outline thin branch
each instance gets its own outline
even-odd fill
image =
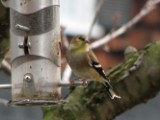
[[[68,82],[70,78],[72,72],[70,66],[67,64],[64,71],[63,70],[62,81],[64,82]]]
[[[1,62],[0,69],[4,70],[8,75],[11,75],[11,62],[10,64],[11,58],[11,50],[7,50],[9,51],[4,55],[4,57]]]
[[[3,59],[1,65],[1,69],[3,69],[7,74],[11,75],[11,64],[5,59]]]
[[[89,30],[87,38],[89,39],[91,35],[94,25],[98,17],[98,14],[104,2],[104,0],[100,0],[98,5],[97,6],[94,17]]]
[[[62,64],[66,63],[66,59],[64,58],[62,58],[61,63]]]
[[[109,34],[108,34],[102,38],[92,43],[90,46],[92,49],[97,48],[107,43],[117,37],[125,32],[139,21],[146,15],[154,9],[155,9],[157,4],[160,3],[160,0],[153,0],[155,1],[150,0],[148,1],[147,1],[145,5],[139,13],[131,20],[127,23],[122,26],[122,27],[115,31]]]
[[[68,64],[65,66],[64,72],[63,70],[62,80],[63,82],[68,83],[69,83],[69,80],[72,72],[71,69]],[[63,43],[65,49],[67,49],[69,45],[69,42],[67,41],[69,41],[64,33],[65,29],[64,27],[61,27],[61,39]],[[66,61],[66,59],[62,59],[61,64],[65,63]]]
[[[160,0],[148,0],[146,4],[148,5],[146,6],[150,6],[151,5],[152,6],[158,4],[160,1]]]
[[[65,34],[65,27],[61,26],[61,38],[62,44],[63,44],[65,49],[67,49],[69,45],[69,40],[68,40],[66,35]]]

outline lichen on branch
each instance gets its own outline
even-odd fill
[[[108,75],[112,78],[111,82],[117,94],[118,94],[123,98],[121,99],[111,100],[108,96],[105,87],[101,84],[97,82],[90,82],[88,86],[83,88],[84,87],[78,87],[71,90],[71,92],[66,99],[70,102],[66,103],[68,104],[46,108],[42,109],[44,110],[44,120],[81,120],[83,117],[83,120],[110,120],[114,118],[114,117],[140,103],[146,102],[148,99],[153,97],[157,94],[160,89],[160,61],[160,43],[158,42],[152,44],[143,50],[135,54],[119,65],[115,68],[111,69]],[[126,77],[122,77],[126,71],[130,71],[130,68],[135,65],[136,60],[143,54],[143,56],[141,64],[133,71],[129,72],[129,75]]]

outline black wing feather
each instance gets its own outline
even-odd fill
[[[101,66],[98,62],[92,61],[92,63],[91,63],[93,68],[105,79],[107,79],[107,77],[104,71]],[[98,67],[97,68],[97,66],[98,66]]]
[[[102,67],[99,63],[98,59],[97,58],[91,49],[87,54],[87,56],[90,62],[89,61],[90,66],[94,68],[102,77],[108,81],[110,81],[108,77],[106,75]]]

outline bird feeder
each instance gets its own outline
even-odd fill
[[[11,84],[1,84],[0,88],[4,89],[5,88],[11,88],[12,94],[12,99],[9,103],[9,105],[19,105],[23,106],[28,105],[53,105],[66,102],[65,100],[61,100],[61,86],[70,86],[70,83],[65,83],[61,82],[61,62],[60,58],[61,54],[60,49],[60,39],[59,6],[59,0],[1,0],[4,6],[10,8],[10,39],[11,61]],[[82,85],[82,81],[74,84],[77,85]],[[5,60],[1,64],[6,64]]]
[[[3,5],[10,8],[10,38],[11,60],[11,75],[12,85],[11,83],[12,89],[12,99],[10,104],[17,105],[25,105],[32,104],[30,105],[39,104],[41,105],[46,104],[55,104],[60,98],[61,94],[61,90],[59,87],[61,77],[60,70],[61,63],[60,60],[60,35],[59,12],[59,0],[2,0]]]

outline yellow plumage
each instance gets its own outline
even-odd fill
[[[120,96],[116,95],[114,91],[113,92],[112,87],[109,82],[109,78],[107,78],[104,72],[104,71],[99,63],[98,59],[97,58],[93,52],[93,51],[89,49],[89,45],[87,40],[82,36],[76,36],[78,37],[73,38],[70,43],[69,47],[66,54],[67,60],[75,75],[79,78],[91,80],[95,80],[101,82],[105,85],[108,90],[109,94],[112,100],[113,99],[116,97],[116,98],[120,98]]]

